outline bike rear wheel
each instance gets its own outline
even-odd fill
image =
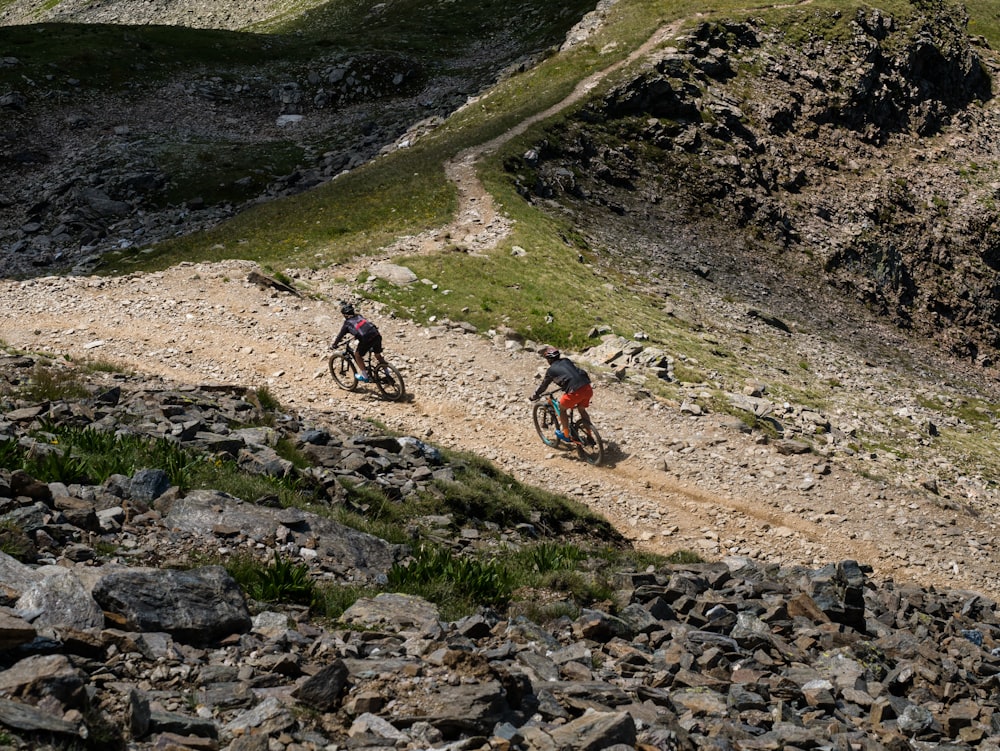
[[[335,353],[329,357],[329,368],[331,375],[339,387],[349,391],[353,391],[358,387],[358,382],[355,377],[356,367],[353,357],[339,353]]]
[[[581,419],[575,421],[572,428],[573,434],[578,442],[575,446],[580,457],[589,463],[596,466],[600,464],[604,455],[604,446],[603,441],[598,431],[590,422]]]
[[[555,431],[559,426],[559,422],[555,410],[550,403],[546,402],[536,404],[533,409],[533,420],[537,434],[545,445],[555,448],[562,447],[564,444],[555,437]]]
[[[405,386],[400,372],[393,366],[386,363],[384,364],[377,364],[371,369],[370,373],[377,387],[385,399],[392,401],[397,401],[403,398],[405,394]]]

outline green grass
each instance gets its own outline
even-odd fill
[[[405,531],[413,519],[430,515],[449,514],[458,525],[481,525],[486,521],[506,527],[527,524],[535,526],[542,535],[561,534],[566,524],[572,527],[572,538],[599,541],[612,547],[625,547],[625,541],[605,519],[573,499],[519,482],[487,461],[474,455],[443,450],[443,455],[456,472],[454,481],[437,480],[426,492],[400,500],[389,500],[377,486],[344,482],[349,507],[337,510],[337,520],[397,544],[413,542]]]
[[[0,468],[11,470],[22,469],[35,478],[44,482],[83,483],[100,484],[114,474],[131,475],[142,468],[158,468],[166,472],[172,484],[187,489],[191,487],[202,459],[175,442],[139,434],[114,433],[89,427],[80,428],[45,423],[36,434],[38,449],[29,451],[13,439],[0,442]]]
[[[374,252],[400,235],[439,225],[446,220],[455,206],[454,190],[445,182],[441,164],[443,153],[412,148],[394,160],[380,160],[307,193],[259,205],[211,230],[162,243],[154,248],[106,256],[103,273],[163,269],[185,260],[216,261],[235,257],[257,261],[264,265],[322,267]]]
[[[964,4],[969,13],[970,18],[968,29],[971,34],[983,36],[994,50],[1000,47],[1000,6],[993,0],[966,0]]]
[[[274,558],[270,564],[262,565],[248,555],[238,555],[227,559],[226,568],[230,574],[251,598],[266,603],[289,603],[312,605],[316,592],[316,585],[311,577],[308,565],[292,563],[275,552]]]

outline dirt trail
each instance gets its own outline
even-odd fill
[[[609,444],[609,466],[594,468],[567,454],[545,448],[534,433],[527,398],[544,363],[533,353],[509,350],[484,337],[382,317],[376,305],[367,310],[383,329],[389,356],[403,371],[412,399],[397,404],[380,401],[368,387],[352,394],[338,390],[326,371],[327,345],[341,324],[336,301],[352,294],[350,287],[337,283],[329,272],[299,271],[299,283],[322,299],[301,299],[258,288],[244,280],[254,264],[233,260],[216,264],[184,264],[163,272],[107,279],[49,277],[24,282],[0,281],[0,339],[17,348],[116,361],[132,369],[186,383],[229,382],[268,387],[287,408],[333,424],[345,416],[362,416],[437,444],[482,454],[522,481],[569,494],[605,516],[639,546],[658,553],[690,548],[710,558],[736,554],[784,563],[821,564],[851,558],[875,566],[877,575],[997,593],[1000,568],[989,555],[970,560],[940,543],[951,530],[940,509],[905,498],[894,498],[835,458],[820,472],[816,455],[788,456],[712,416],[692,417],[675,407],[643,399],[635,383],[598,379],[592,415]],[[583,81],[568,98],[492,141],[460,154],[446,167],[462,198],[455,221],[447,227],[396,243],[383,256],[438,250],[449,236],[488,250],[510,229],[475,175],[475,161],[538,121],[579,100],[614,70],[646,54],[677,31],[676,24],[663,28],[630,57]],[[988,520],[969,519],[961,535],[990,540],[996,533]],[[336,269],[339,277],[369,268],[370,258]],[[910,518],[923,515],[928,521],[915,536]],[[807,491],[801,480],[813,478]]]

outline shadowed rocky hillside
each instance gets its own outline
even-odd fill
[[[616,266],[650,266],[665,277],[695,275],[709,278],[720,290],[823,329],[842,316],[855,303],[920,336],[937,339],[951,354],[982,365],[993,365],[1000,342],[997,184],[998,113],[991,87],[998,66],[993,52],[964,33],[967,19],[959,5],[922,6],[916,17],[901,19],[872,8],[845,19],[839,11],[802,10],[797,24],[770,16],[739,23],[706,23],[652,58],[632,76],[549,131],[535,149],[507,165],[529,199],[566,207]]]

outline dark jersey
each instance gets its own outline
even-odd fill
[[[590,383],[589,375],[567,358],[562,358],[549,365],[543,380],[535,392],[535,397],[540,396],[553,381],[566,393],[571,393]]]
[[[345,319],[341,329],[334,341],[333,346],[336,347],[345,336],[351,335],[360,340],[373,336],[378,333],[377,326],[360,315],[355,315]]]

